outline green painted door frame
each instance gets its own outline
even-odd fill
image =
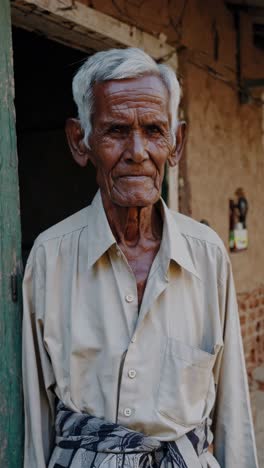
[[[23,421],[21,371],[21,239],[19,197],[18,167],[16,141],[14,95],[14,86],[10,4],[9,0],[0,0],[0,400],[0,467],[11,468],[21,468],[23,463]]]

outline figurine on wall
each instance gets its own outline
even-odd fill
[[[238,188],[235,193],[235,200],[231,199],[229,202],[230,213],[229,232],[229,243],[230,251],[235,252],[247,249],[248,245],[248,233],[246,224],[246,220],[248,209],[248,202],[245,196],[243,188]]]

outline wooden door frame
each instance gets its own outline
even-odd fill
[[[11,30],[11,17],[9,0],[0,0],[0,7],[0,393],[1,397],[0,418],[0,467],[21,468],[23,461],[23,421],[21,371],[21,248],[21,238],[19,200],[19,189],[15,121],[14,94],[13,66]]]

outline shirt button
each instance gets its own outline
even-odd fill
[[[129,303],[133,302],[135,298],[132,294],[129,294],[125,296],[126,301]]]
[[[132,379],[136,377],[137,373],[135,369],[130,369],[128,372],[128,376]]]
[[[129,408],[125,408],[124,411],[124,415],[127,417],[131,416],[132,412],[133,411]]]
[[[136,342],[136,338],[137,338],[135,333],[131,339],[131,342],[134,343]]]
[[[119,249],[116,249],[116,253],[119,258],[121,255],[121,253]]]

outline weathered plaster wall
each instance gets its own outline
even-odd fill
[[[261,108],[251,105],[240,106],[236,93],[227,86],[207,75],[202,71],[191,66],[187,78],[189,88],[188,118],[189,122],[189,136],[186,149],[188,177],[191,188],[191,202],[192,216],[198,220],[205,218],[227,244],[228,238],[229,210],[228,200],[234,196],[235,190],[239,187],[243,187],[249,202],[248,224],[249,236],[249,247],[247,251],[242,252],[231,255],[237,287],[239,291],[246,291],[252,289],[264,280],[264,251],[262,247],[263,233],[264,205],[263,186],[264,166],[263,149],[261,141],[261,123],[262,117]]]
[[[243,70],[243,74],[245,79],[250,79],[263,78],[263,70],[264,66],[263,51],[255,47],[253,41],[248,40],[251,34],[252,25],[248,18],[248,15],[242,13],[241,18],[241,65]]]
[[[262,247],[264,211],[263,179],[264,175],[263,118],[263,109],[256,102],[242,105],[239,100],[238,91],[235,87],[235,75],[232,71],[236,68],[235,56],[236,52],[235,33],[232,22],[230,23],[230,14],[225,8],[225,15],[220,1],[218,5],[219,17],[226,16],[219,29],[219,61],[211,61],[211,66],[222,72],[219,78],[209,71],[205,72],[204,66],[199,68],[196,63],[190,63],[188,52],[182,52],[180,61],[184,75],[184,104],[185,114],[189,124],[189,134],[186,150],[186,171],[191,194],[189,204],[192,216],[198,220],[205,218],[218,233],[227,245],[228,240],[229,208],[228,202],[238,187],[243,187],[249,202],[248,224],[249,236],[249,247],[247,251],[231,255],[235,278],[238,291],[249,291],[264,282],[264,251]],[[258,64],[258,75],[264,72],[264,57],[262,52],[262,64],[260,60],[260,50],[253,54],[253,47],[249,45],[242,50],[242,76],[253,78]],[[246,23],[248,19],[244,17],[241,21],[243,29],[243,44],[252,43],[250,29]],[[205,16],[203,29],[210,28]],[[245,31],[249,33],[245,41]],[[231,67],[225,74],[226,67]]]
[[[228,237],[228,201],[238,187],[243,187],[249,202],[248,224],[250,245],[248,251],[231,255],[238,292],[251,290],[264,281],[264,250],[262,246],[262,233],[264,214],[264,198],[262,184],[264,177],[264,164],[262,138],[262,108],[255,104],[241,105],[238,98],[236,75],[236,35],[233,16],[222,0],[197,0],[166,2],[161,0],[129,1],[81,0],[86,4],[153,34],[165,34],[169,43],[177,48],[180,60],[179,75],[182,81],[184,96],[182,106],[189,128],[189,133],[182,172],[181,207],[198,220],[205,218],[218,233],[227,245]],[[256,49],[252,42],[250,17],[243,13],[241,17],[241,63],[245,78],[259,77],[264,74],[264,63],[263,52]]]

